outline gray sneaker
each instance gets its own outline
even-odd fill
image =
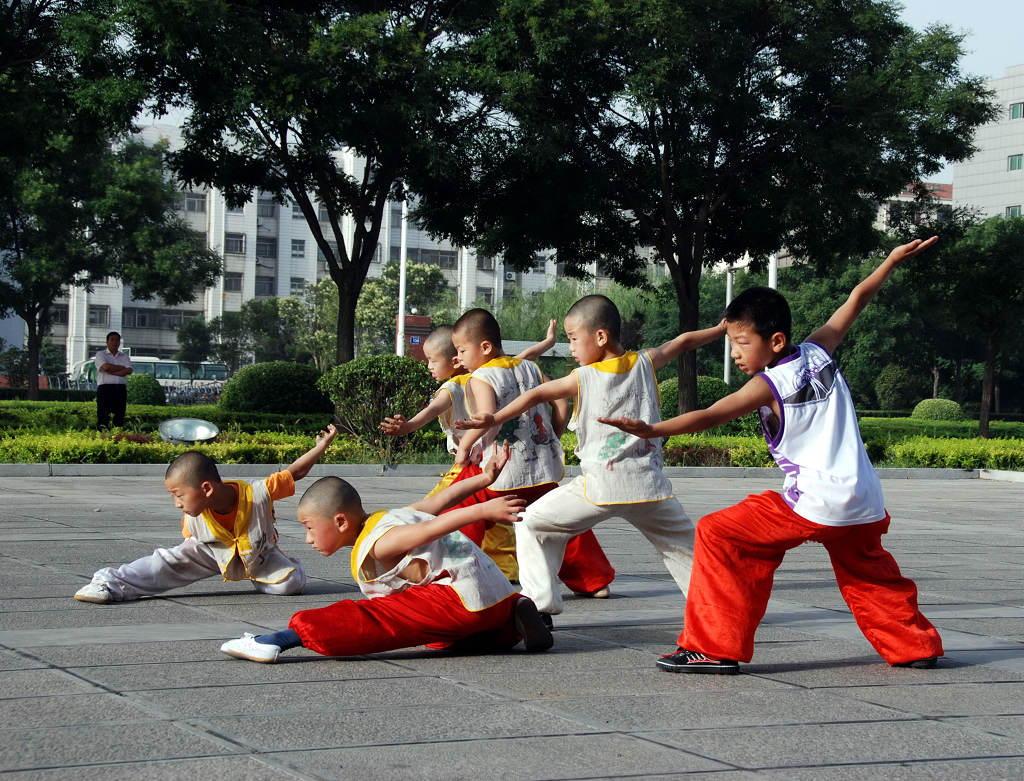
[[[94,580],[80,589],[75,593],[74,598],[79,601],[103,604],[114,602],[115,600],[114,596],[105,583],[97,580]]]

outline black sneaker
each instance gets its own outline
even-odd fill
[[[718,659],[699,652],[685,649],[680,647],[673,653],[662,655],[656,665],[667,672],[682,673],[733,675],[738,674],[739,670],[738,663],[732,660]]]
[[[523,638],[525,649],[531,652],[549,650],[553,644],[553,639],[550,628],[544,620],[545,614],[539,613],[534,603],[526,597],[518,600],[514,610],[514,622],[516,630]]]
[[[910,661],[892,664],[891,667],[902,668],[925,669],[931,669],[937,667],[937,657],[929,657]]]
[[[552,615],[548,613],[541,612],[539,613],[541,620],[548,629],[551,630],[553,629],[553,620]]]

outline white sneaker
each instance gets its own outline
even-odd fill
[[[253,633],[244,633],[241,638],[227,641],[220,648],[221,652],[233,657],[261,663],[273,663],[277,661],[281,648],[276,645],[257,642]]]
[[[113,593],[109,589],[103,582],[94,580],[77,591],[74,596],[76,600],[87,602],[105,604],[115,601]]]

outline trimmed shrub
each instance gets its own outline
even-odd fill
[[[429,402],[436,388],[436,384],[425,364],[409,357],[385,354],[381,355],[361,356],[326,372],[318,383],[319,389],[328,395],[335,405],[337,418],[341,428],[369,446],[378,450],[383,463],[392,464],[403,453],[409,450],[430,449],[425,443],[431,439],[436,443],[438,439],[438,426],[427,426],[408,437],[392,437],[384,434],[380,425],[383,418],[399,413],[411,418]]]
[[[228,411],[263,412],[285,414],[332,411],[330,400],[316,385],[320,375],[315,366],[283,361],[275,361],[251,365],[241,369],[223,386],[219,404]]]
[[[129,375],[127,379],[127,403],[161,406],[165,404],[166,398],[163,386],[152,376],[142,373]]]
[[[912,418],[931,420],[949,420],[956,421],[963,420],[964,416],[959,404],[949,399],[925,399],[917,404],[912,413]]]
[[[887,411],[909,407],[921,394],[923,390],[921,382],[910,373],[905,367],[895,364],[887,364],[878,374],[874,383],[875,394],[880,408]]]
[[[698,375],[697,380],[697,402],[699,410],[706,408],[733,392],[732,388],[722,380],[716,377]],[[736,420],[725,423],[708,431],[713,435],[759,436],[762,431],[757,413],[752,413]],[[678,378],[670,378],[659,383],[662,420],[678,416],[678,403],[679,393]]]

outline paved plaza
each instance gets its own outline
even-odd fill
[[[294,498],[277,504],[282,548],[302,558],[310,581],[304,596],[258,596],[246,585],[207,580],[159,598],[107,606],[76,602],[71,596],[99,567],[118,564],[180,540],[178,515],[162,487],[161,469],[53,471],[45,467],[0,467],[0,779],[214,779],[229,781],[293,779],[507,779],[692,778],[736,781],[747,779],[1024,779],[1024,481],[884,476],[883,483],[893,522],[886,544],[919,587],[921,607],[943,636],[947,655],[934,670],[892,669],[882,662],[858,631],[837,589],[823,548],[809,544],[790,552],[780,570],[752,662],[736,677],[670,675],[655,668],[656,656],[672,649],[682,621],[682,598],[644,537],[621,521],[601,525],[596,532],[618,573],[610,600],[567,599],[551,652],[457,656],[417,649],[350,659],[324,658],[298,648],[270,666],[230,659],[217,650],[225,638],[284,627],[293,611],[357,596],[345,554],[323,559],[304,544]],[[671,482],[693,518],[781,484],[781,475],[691,477],[680,469]],[[383,477],[368,470],[350,477],[369,508],[400,506],[418,500],[437,480],[423,468]],[[256,476],[251,467],[227,468],[224,476]],[[341,467],[318,467],[313,475],[354,473]]]

